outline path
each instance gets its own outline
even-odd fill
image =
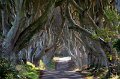
[[[45,70],[44,75],[43,74],[41,79],[86,79],[84,78],[80,75],[79,74],[79,73],[72,71],[46,71]]]
[[[44,71],[44,74],[43,74],[41,79],[85,79],[81,77],[83,76],[81,75],[77,72],[73,71],[69,71],[69,69],[73,66],[73,62],[70,62],[71,59],[69,57],[65,58],[66,57],[62,58],[59,58],[57,62],[56,71]]]

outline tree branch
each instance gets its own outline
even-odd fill
[[[14,51],[19,50],[20,50],[27,45],[29,41],[35,33],[36,33],[41,29],[42,29],[48,18],[48,15],[51,10],[51,7],[52,9],[54,5],[56,0],[50,0],[48,6],[47,4],[47,8],[46,8],[44,13],[42,13],[44,14],[40,16],[36,21],[31,24],[19,35],[18,39],[15,44],[14,47],[13,51],[14,49]]]
[[[75,23],[70,14],[69,10],[69,6],[67,4],[66,7],[66,17],[69,22],[70,26],[69,29],[73,29],[79,32],[85,32],[88,36],[92,36],[92,34],[88,31]]]

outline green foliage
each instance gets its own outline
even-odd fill
[[[119,25],[120,16],[117,12],[117,11],[110,8],[111,7],[106,7],[104,10],[104,19],[102,20],[104,20],[106,24],[105,24],[104,28],[101,28],[96,31],[96,33],[93,33],[93,38],[99,38],[99,37],[103,39],[104,41],[109,42],[113,40],[119,33],[120,23]]]
[[[92,34],[92,38],[94,39],[98,39],[99,38],[97,34],[94,32]]]
[[[18,72],[13,65],[4,58],[0,57],[0,79],[2,78],[3,79],[18,79],[18,75],[17,74]]]
[[[16,68],[19,72],[19,75],[20,79],[38,79],[39,75],[39,73],[38,73],[36,68],[31,64],[28,64],[24,65],[17,65]]]
[[[107,28],[102,28],[97,30],[97,33],[93,33],[92,35],[93,39],[101,38],[105,40],[104,41],[108,42],[112,40],[117,34],[116,31],[114,31],[106,27]]]
[[[13,66],[9,61],[4,58],[0,57],[0,79],[39,79],[38,76],[39,78],[39,73],[38,73],[36,68],[30,64],[23,65],[19,65]]]
[[[120,16],[118,15],[117,11],[114,10],[109,7],[107,7],[106,9],[105,7],[104,14],[107,18],[109,21],[119,21],[120,20]]]
[[[53,70],[51,69],[55,69],[55,63],[52,59],[51,62],[50,61],[48,65],[49,69]]]
[[[111,41],[111,40],[116,34],[116,33],[108,28],[102,28],[104,29],[100,29],[97,31],[97,35],[103,39],[107,42]]]
[[[41,59],[39,63],[40,63],[39,69],[41,70],[45,70],[45,68],[46,70],[45,65]]]

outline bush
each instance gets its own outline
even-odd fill
[[[20,79],[38,79],[39,77],[39,73],[38,73],[36,68],[34,68],[36,67],[31,64],[25,64],[23,65],[17,65],[16,68],[19,72],[19,75]]]
[[[38,79],[39,75],[38,74],[40,73],[38,73],[36,68],[33,66],[29,64],[15,65],[17,66],[12,65],[9,61],[4,58],[0,57],[0,79]]]
[[[18,72],[13,65],[4,58],[0,57],[0,79],[18,79],[18,75],[17,74]]]

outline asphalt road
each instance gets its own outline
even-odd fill
[[[42,75],[41,79],[86,79],[82,77],[79,73],[72,71],[46,71],[45,70],[44,75]]]
[[[54,71],[43,71],[44,74],[41,76],[41,79],[86,79],[81,77],[83,76],[78,73],[74,71],[70,71],[71,67],[75,64],[74,63],[70,61],[72,60],[68,57],[64,58],[66,57],[62,58],[59,58],[57,61],[56,70]]]

